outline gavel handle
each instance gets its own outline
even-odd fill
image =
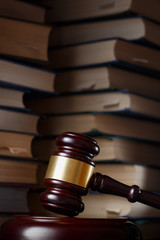
[[[129,202],[135,202],[137,201],[148,205],[156,208],[160,209],[160,195],[154,193],[141,190],[137,185],[129,186],[119,182],[109,177],[110,176],[103,175],[99,173],[94,173],[91,179],[90,185],[90,189],[94,191],[97,191],[101,193],[105,193],[119,196],[127,198]]]

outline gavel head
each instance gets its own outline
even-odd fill
[[[86,195],[93,175],[95,165],[92,158],[99,153],[99,148],[96,141],[87,136],[68,132],[67,132],[57,137],[56,142],[58,149],[51,157],[50,160],[44,181],[47,188],[40,196],[41,204],[50,211],[60,214],[71,216],[75,216],[84,210],[84,206],[82,202],[81,196]]]

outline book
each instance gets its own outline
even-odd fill
[[[94,169],[94,172],[99,172],[104,175],[107,175],[112,178],[118,181],[128,185],[130,186],[133,185],[137,185],[143,190],[147,191],[158,192],[160,191],[159,186],[159,177],[160,179],[159,172],[159,168],[156,167],[156,168],[148,166],[142,165],[123,163],[113,163],[115,162],[110,163],[104,162],[106,163],[97,163]]]
[[[5,1],[1,1],[0,4],[0,16],[16,19],[25,21],[32,22],[41,23],[41,24],[45,22],[45,19],[46,9],[40,6],[22,1],[19,1],[7,0]]]
[[[20,112],[7,109],[0,109],[0,116],[1,114],[0,123],[0,130],[6,131],[17,132],[26,133],[34,135],[38,134],[37,133],[37,126],[39,118],[39,116],[38,115],[34,115],[26,112]]]
[[[141,218],[139,219],[145,218],[149,219],[156,218],[160,217],[160,210],[146,205],[138,202],[134,203],[131,203],[126,199],[122,197],[112,195],[108,194],[93,193],[89,193],[88,195],[83,197],[82,200],[85,206],[85,208],[83,212],[78,215],[78,217],[91,218],[117,218],[126,217],[132,220],[132,219],[137,218]]]
[[[25,107],[24,102],[23,104],[23,100],[24,92],[23,91],[19,91],[14,89],[4,88],[0,87],[0,107],[8,107],[24,109]]]
[[[78,1],[70,0],[66,2],[67,1],[61,0],[57,0],[55,1],[50,0],[46,1],[43,1],[46,6],[48,5],[54,9],[50,10],[47,14],[47,18],[49,22],[49,19],[55,22],[65,22],[76,21],[85,19],[85,20],[89,19],[106,17],[108,16],[112,16],[118,14],[132,13],[136,14],[141,15],[154,20],[158,22],[160,22],[159,10],[160,6],[159,0],[153,0],[151,4],[151,0],[140,0],[142,1],[136,0],[115,0],[109,1],[111,0],[106,0],[105,2],[102,0],[98,1],[94,0],[84,0]],[[66,10],[67,7],[67,12]]]
[[[50,24],[54,22],[54,18],[53,16],[54,14],[52,9],[45,4],[43,2],[41,5],[41,1],[32,1],[28,1],[10,0],[0,1],[0,16],[13,19],[21,20],[23,21],[36,23],[41,24]]]
[[[65,93],[70,93],[81,92],[92,91],[112,89],[127,89],[132,92],[133,92],[156,99],[160,99],[160,83],[159,78],[155,78],[129,71],[125,71],[125,70],[112,67],[96,67],[90,68],[79,69],[67,71],[63,71],[57,74],[56,75],[54,87],[56,92]]]
[[[33,157],[39,161],[44,162],[49,162],[49,160],[53,152],[57,150],[56,142],[56,138],[54,137],[40,137],[38,136],[34,138],[32,142],[32,153]]]
[[[29,188],[25,187],[4,186],[0,186],[0,214],[25,214],[29,212],[27,204],[27,194],[29,190]]]
[[[94,137],[94,138],[97,142],[100,148],[100,153],[96,156],[94,157],[94,161],[98,163],[99,161],[102,162],[107,162],[107,160],[124,162],[133,163],[144,165],[156,166],[158,167],[160,166],[159,161],[159,154],[160,148],[159,143],[157,144],[153,142],[137,141],[129,139],[121,138],[117,137],[111,138],[103,136],[99,137]]]
[[[34,136],[27,134],[18,133],[5,131],[0,131],[0,156],[10,157],[17,158],[22,158],[33,159],[32,152],[32,142],[34,138]]]
[[[49,116],[44,118],[40,118],[38,124],[37,128],[39,133],[43,135],[53,135],[55,136],[62,133],[62,132],[66,132],[89,133],[97,132],[114,136],[121,136],[125,137],[158,142],[160,141],[160,126],[159,122],[155,122],[153,121],[123,116],[118,115],[104,114],[100,113],[98,114],[84,113],[82,114],[77,114],[61,115]]]
[[[160,145],[155,143],[142,141],[138,141],[129,139],[126,139],[118,137],[94,136],[93,138],[95,139],[100,148],[100,153],[96,156],[95,156],[93,160],[97,163],[100,162],[108,162],[112,161],[119,162],[124,162],[149,165],[160,167]],[[32,142],[32,151],[33,157],[43,162],[48,162],[53,152],[57,151],[56,141],[56,137],[35,137]]]
[[[39,163],[37,169],[37,173],[36,177],[37,183],[37,188],[35,189],[46,189],[46,184],[45,186],[44,181],[46,173],[48,167],[48,163]]]
[[[6,86],[11,85],[9,86],[20,88],[32,90],[36,90],[50,92],[54,92],[54,82],[56,74],[54,72],[48,71],[42,68],[37,68],[32,65],[25,65],[20,62],[16,62],[12,60],[4,59],[0,58],[0,83]]]
[[[22,186],[26,186],[30,187],[33,186],[33,187],[37,185],[37,175],[38,163],[34,162],[13,160],[12,159],[0,158],[0,185],[3,186],[10,186],[15,185]]]
[[[70,45],[89,42],[96,41],[104,39],[121,38],[130,41],[144,42],[150,43],[156,46],[160,46],[160,37],[159,33],[160,31],[160,27],[157,23],[147,20],[142,17],[139,16],[135,17],[126,17],[117,19],[117,18],[111,20],[95,21],[76,24],[69,24],[71,25],[53,27],[52,34],[55,36],[51,38],[50,47],[55,46],[53,47],[60,46]]]
[[[139,96],[138,95],[126,92],[112,91],[114,92],[92,92],[79,94],[52,96],[33,98],[29,98],[24,100],[25,106],[30,109],[33,113],[44,114],[60,114],[77,113],[100,112],[120,112],[125,114],[127,112],[140,114],[151,117],[160,118],[160,111],[159,113],[160,105],[160,101],[153,100],[145,97]]]
[[[1,33],[0,40],[1,45],[0,46],[0,52],[1,56],[14,57],[32,61],[38,61],[47,62],[48,60],[48,46],[49,36],[51,29],[49,26],[40,24],[36,24],[28,22],[15,20],[13,19],[9,19],[0,17],[0,29]]]
[[[133,43],[120,39],[114,39],[112,40],[106,40],[95,42],[66,47],[54,49],[49,51],[48,54],[49,58],[49,62],[48,66],[57,70],[70,68],[83,67],[108,64],[114,63],[117,65],[121,65],[125,63],[125,68],[137,68],[140,72],[144,69],[149,69],[153,71],[160,71],[159,61],[160,63],[160,51],[156,49],[151,48]]]
[[[21,214],[19,215],[25,214],[49,216],[55,216],[56,214],[46,210],[42,205],[40,201],[40,193],[45,190],[43,189],[35,189],[26,187],[18,186],[0,186],[0,215],[1,213],[0,219],[2,215],[9,215],[10,217],[14,215]]]

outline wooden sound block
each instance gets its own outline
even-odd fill
[[[82,218],[56,217],[50,217],[16,216],[12,219],[2,224],[0,231],[0,239],[3,240],[65,240],[125,240],[142,240],[141,234],[138,228],[134,224],[130,222],[125,219],[86,219]]]

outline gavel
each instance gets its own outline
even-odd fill
[[[126,198],[131,202],[135,202],[137,201],[150,206],[160,209],[160,196],[154,193],[142,190],[137,185],[129,186],[119,182],[108,176],[104,175],[100,173],[94,173],[95,164],[92,159],[98,154],[100,150],[98,145],[96,141],[88,136],[76,133],[66,132],[57,137],[56,142],[58,150],[51,156],[45,177],[44,182],[47,188],[40,196],[41,201],[43,206],[50,211],[60,214],[70,216],[70,217],[75,216],[82,212],[84,209],[84,205],[81,196],[87,195],[89,189],[103,193],[115,195],[120,196]]]

